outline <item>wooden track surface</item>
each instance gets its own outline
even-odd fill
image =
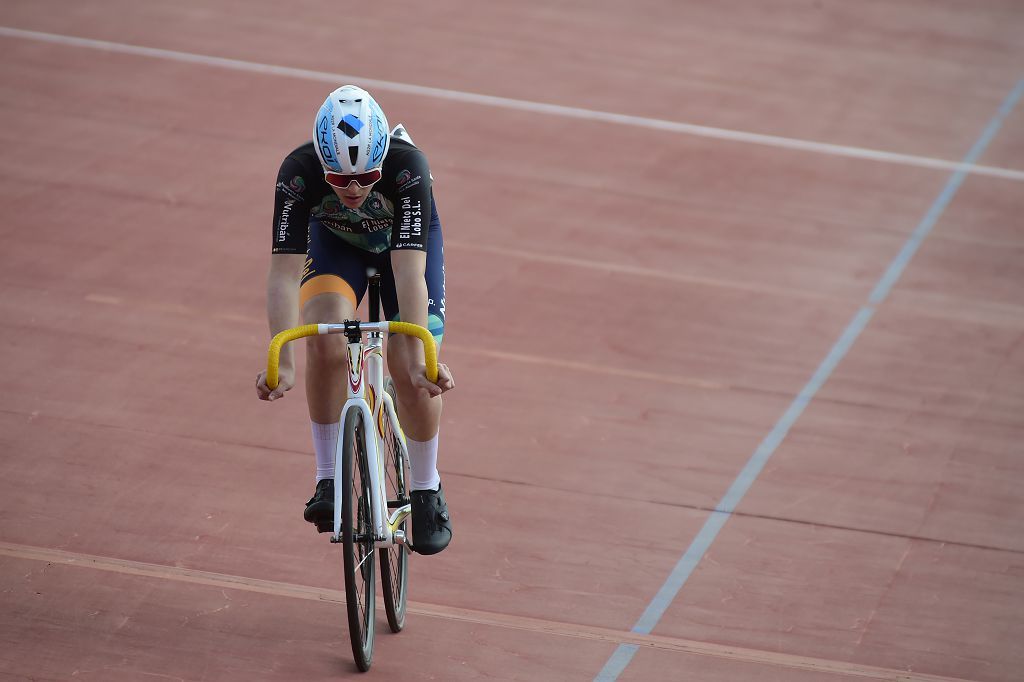
[[[307,138],[316,106],[343,79],[369,83],[393,122],[404,122],[430,158],[446,245],[449,313],[443,355],[459,382],[445,404],[440,465],[456,529],[453,545],[438,557],[413,557],[409,625],[399,636],[379,633],[372,675],[444,680],[1017,680],[1024,665],[1024,459],[1024,107],[1010,100],[1024,85],[1024,11],[1018,2],[702,2],[424,3],[397,17],[389,4],[348,9],[324,2],[273,3],[11,0],[0,7],[0,237],[0,324],[5,382],[0,407],[0,680],[320,680],[356,677],[345,630],[340,554],[300,518],[314,474],[302,388],[273,405],[256,401],[252,384],[268,343],[262,304],[275,177],[282,155]],[[928,228],[881,299],[872,297],[922,225]],[[825,373],[823,365],[865,309],[869,318]],[[666,590],[689,555],[695,560],[676,591]]]

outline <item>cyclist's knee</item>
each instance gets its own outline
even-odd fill
[[[433,414],[439,407],[440,397],[431,397],[426,391],[412,383],[410,368],[403,368],[397,371],[392,370],[392,375],[398,400],[402,407],[410,413],[416,415],[426,415]]]
[[[307,337],[307,360],[310,364],[321,367],[345,364],[345,336],[339,335],[324,335]]]
[[[303,305],[302,316],[305,324],[328,323],[338,323],[354,317],[354,306],[346,297],[333,293],[325,293],[312,298]],[[342,334],[307,336],[307,361],[314,366],[326,367],[344,364],[344,356],[346,340]]]
[[[391,377],[400,401],[407,404],[413,396],[417,393],[413,390],[413,386],[410,380],[408,369],[404,367],[395,367],[391,369]]]
[[[393,377],[396,382],[404,387],[411,386],[409,375],[414,363],[422,362],[422,353],[419,348],[420,340],[414,337],[399,334],[395,334],[389,337],[387,345],[387,353],[388,365],[392,370]]]
[[[315,296],[306,301],[302,309],[302,316],[304,324],[327,323],[338,323],[355,317],[355,303],[345,296],[332,292],[326,292]]]

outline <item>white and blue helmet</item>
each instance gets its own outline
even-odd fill
[[[346,174],[361,173],[381,167],[389,147],[390,139],[387,119],[376,101],[364,89],[351,85],[344,85],[329,95],[317,113],[314,131],[314,146],[321,163],[326,170]]]

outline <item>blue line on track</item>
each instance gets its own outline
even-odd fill
[[[996,113],[962,161],[961,166],[949,179],[941,192],[873,289],[866,304],[860,308],[809,380],[745,465],[632,629],[633,633],[648,634],[654,629],[777,448],[808,405],[853,345],[872,317],[876,308],[888,295],[923,241],[928,235],[959,189],[973,164],[977,161],[997,133],[1006,118],[1024,95],[1024,80],[1021,80],[1006,98]],[[632,644],[620,644],[595,678],[595,682],[614,682],[629,664],[640,647]]]

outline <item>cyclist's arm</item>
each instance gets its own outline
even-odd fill
[[[426,252],[417,250],[408,249],[392,251],[391,258],[401,319],[428,328],[428,291],[424,276],[426,261]],[[411,380],[414,386],[424,390],[430,396],[436,396],[454,387],[454,383],[450,370],[442,363],[438,363],[438,379],[436,384],[431,384],[424,375],[425,363],[422,345],[414,339],[415,343],[407,344],[405,352],[412,355],[404,355],[412,363],[409,368]]]
[[[271,261],[267,279],[267,291],[266,310],[271,335],[300,324],[299,296],[298,291],[305,264],[309,225],[310,209],[306,195],[309,170],[294,153],[286,157],[279,169],[276,188],[272,236]],[[290,345],[286,344],[281,355],[280,364],[282,371],[294,368],[294,356]]]
[[[272,336],[286,329],[298,326],[300,317],[299,304],[299,286],[306,258],[305,254],[272,254],[267,279],[267,292],[266,307],[269,330]],[[282,348],[280,359],[280,367],[282,371],[294,370],[294,355],[291,343]]]
[[[269,331],[272,335],[299,325],[300,318],[299,301],[299,287],[305,265],[308,234],[309,208],[306,200],[304,175],[306,170],[294,155],[289,155],[280,168],[276,187],[272,239],[272,252],[266,287],[266,308]],[[282,350],[279,361],[279,386],[272,391],[265,383],[265,369],[257,377],[257,394],[263,400],[279,398],[294,384],[294,352],[291,345],[286,344]]]
[[[430,175],[425,156],[417,150],[403,159],[407,175],[412,179],[397,188],[394,222],[392,229],[391,259],[401,320],[426,327],[428,318],[428,292],[425,280],[427,242],[432,201]]]
[[[391,251],[392,267],[401,320],[427,327],[428,317],[428,292],[425,279],[426,252],[412,249]]]
[[[426,157],[420,150],[416,149],[400,157],[405,181],[396,187],[395,212],[392,230],[391,258],[401,321],[428,327],[428,292],[425,280],[426,256],[429,226],[432,209],[431,177]]]
[[[432,213],[432,179],[425,155],[418,149],[399,158],[403,169],[396,192],[394,223],[392,229],[391,260],[401,320],[428,328],[429,294],[425,279],[426,259],[430,221]],[[434,395],[453,386],[450,374],[445,366],[439,365],[439,384],[430,384],[423,375],[424,356],[422,346],[416,343],[408,346],[411,375],[414,384]]]

